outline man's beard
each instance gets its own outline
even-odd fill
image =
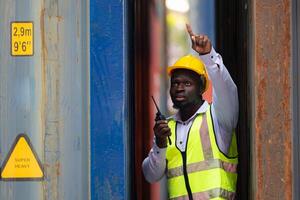
[[[179,110],[189,105],[189,103],[174,103],[173,101],[173,108],[175,109],[179,109]]]
[[[177,105],[173,104],[173,108],[176,109],[180,109]]]

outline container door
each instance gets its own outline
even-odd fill
[[[28,199],[32,200],[63,199],[77,200],[88,199],[88,120],[88,75],[87,48],[86,1],[72,0],[56,1],[52,0],[20,1],[13,0],[9,1],[0,0],[0,88],[0,156],[1,162],[0,199],[19,200]]]

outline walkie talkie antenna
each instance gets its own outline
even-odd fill
[[[166,118],[160,111],[158,105],[157,105],[155,100],[153,96],[151,96],[157,110],[155,121],[162,120],[166,120]],[[171,136],[168,136],[168,140],[170,145],[172,144],[170,137]]]
[[[156,103],[156,102],[153,96],[151,96],[157,110],[160,114],[161,114],[161,113],[157,104]]]

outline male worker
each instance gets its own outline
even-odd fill
[[[199,54],[201,59],[199,59],[190,55],[180,58],[174,65],[167,68],[168,73],[171,77],[170,95],[174,106],[179,112],[166,120],[158,120],[153,128],[155,136],[154,143],[149,155],[143,162],[143,170],[145,178],[151,183],[158,181],[166,174],[167,178],[169,199],[179,200],[234,199],[235,197],[237,174],[237,153],[236,140],[234,132],[238,118],[238,101],[237,88],[224,65],[221,56],[215,52],[209,39],[206,35],[196,35],[192,32],[191,27],[187,24],[187,30],[190,36],[192,43],[192,48]],[[211,105],[201,98],[208,85],[208,78],[207,71],[212,82],[213,88],[213,100]],[[172,144],[168,143],[168,136],[170,137]]]

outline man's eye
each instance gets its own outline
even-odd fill
[[[191,86],[191,83],[189,82],[185,82],[185,86]]]
[[[173,81],[172,86],[177,87],[179,84],[176,82],[174,82]]]

